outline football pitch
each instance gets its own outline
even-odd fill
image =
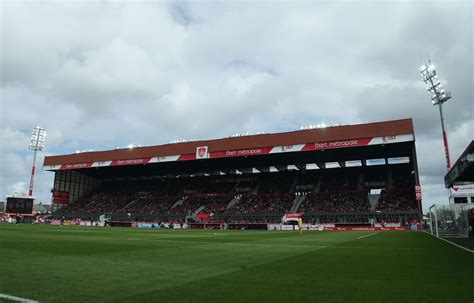
[[[459,302],[473,303],[474,299],[474,254],[421,232],[397,232],[393,231],[375,232],[305,232],[302,236],[296,232],[250,231],[160,230],[73,227],[69,226],[0,225],[0,302],[16,302],[22,298],[42,302],[310,302]]]

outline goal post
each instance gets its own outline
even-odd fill
[[[468,204],[458,205],[454,204],[448,205],[438,205],[434,204],[429,209],[429,215],[430,231],[432,235],[445,238],[465,238],[469,237],[470,227],[468,213],[474,208],[474,204]]]

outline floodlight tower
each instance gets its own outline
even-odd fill
[[[422,79],[425,82],[427,91],[431,94],[432,105],[438,105],[440,114],[442,131],[443,138],[445,150],[445,155],[446,159],[447,169],[449,171],[451,167],[450,155],[449,154],[448,141],[444,123],[444,120],[442,107],[443,103],[451,99],[451,94],[449,91],[445,91],[442,87],[440,80],[438,80],[438,76],[434,68],[435,68],[433,64],[429,61],[428,65],[422,65],[420,69],[421,69],[421,73]]]
[[[33,163],[30,182],[29,187],[29,197],[32,197],[35,171],[35,167],[36,157],[37,151],[41,151],[44,149],[44,145],[46,134],[46,129],[38,126],[34,128],[32,133],[30,142],[29,149],[30,150],[34,151]]]

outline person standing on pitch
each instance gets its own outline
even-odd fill
[[[298,222],[299,232],[301,236],[303,232],[303,224],[302,219],[300,216],[298,219]]]

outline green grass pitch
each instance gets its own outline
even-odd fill
[[[300,236],[297,232],[156,230],[19,225],[0,225],[0,294],[26,298],[41,302],[309,302],[461,302],[472,303],[474,299],[474,254],[451,245],[421,232],[307,232]],[[14,302],[10,300],[0,297],[0,302]]]

